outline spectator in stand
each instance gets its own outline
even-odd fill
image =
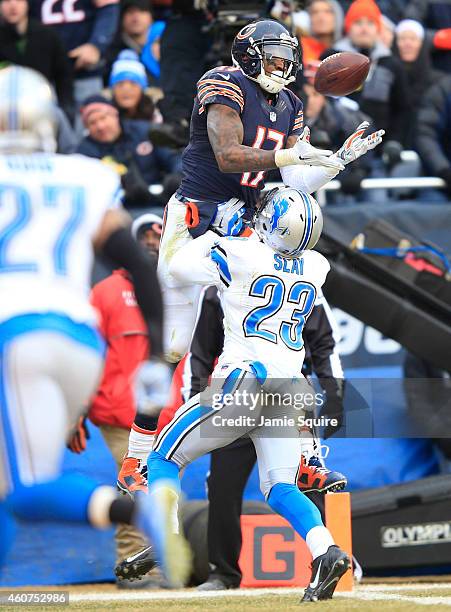
[[[310,21],[310,35],[306,36],[302,36],[301,41],[303,52],[303,62],[305,66],[313,60],[318,60],[322,54],[329,48],[334,46],[335,42],[341,38],[343,34],[343,26],[344,16],[343,11],[339,4],[336,0],[311,0],[308,5],[307,9]]]
[[[363,53],[369,57],[372,65],[369,75],[361,90],[351,94],[351,98],[358,102],[360,109],[372,119],[375,127],[386,131],[386,140],[382,148],[382,153],[385,161],[390,168],[399,162],[402,149],[402,140],[409,114],[411,96],[407,84],[407,77],[401,62],[380,42],[379,37],[382,15],[376,3],[372,0],[355,0],[351,5],[345,17],[345,27],[346,37],[339,41],[328,54],[338,51],[346,51]]]
[[[120,52],[125,49],[130,49],[136,52],[146,69],[148,80],[151,86],[158,85],[160,74],[160,40],[166,24],[162,21],[154,21],[150,4],[150,0],[124,0],[121,4],[121,18],[120,27],[112,44],[107,52],[105,75],[110,73],[112,64],[117,58]]]
[[[411,0],[405,10],[405,18],[415,20],[421,22],[426,30],[426,38],[431,47],[434,67],[450,74],[451,70],[451,3],[443,0]]]
[[[181,172],[181,159],[179,154],[160,147],[155,147],[149,139],[149,121],[126,120],[120,121],[119,112],[112,102],[100,95],[90,97],[86,100],[81,110],[83,123],[89,134],[81,142],[77,149],[79,153],[102,160],[116,169],[122,177],[122,184],[125,194],[124,203],[127,208],[145,208],[151,206],[161,206],[162,203],[149,192],[149,185],[162,183],[163,178],[170,180]]]
[[[127,270],[119,269],[92,288],[91,302],[98,312],[100,319],[99,328],[107,343],[105,366],[101,383],[89,409],[88,418],[99,427],[103,437],[114,458],[119,472],[118,485],[123,492],[132,495],[137,491],[147,491],[147,483],[141,471],[146,462],[147,452],[141,453],[141,439],[147,440],[153,435],[156,428],[156,419],[151,417],[135,416],[137,407],[133,385],[135,375],[140,365],[148,358],[149,346],[146,324],[136,301],[133,283]],[[132,234],[151,255],[157,256],[163,220],[155,215],[147,214],[139,217],[132,224]],[[117,563],[147,546],[147,542],[136,529],[128,525],[119,524],[115,532]],[[85,451],[87,434],[86,418],[81,417],[78,428],[68,446],[73,452],[80,453]],[[142,581],[134,583],[127,580],[117,581],[119,588],[147,588],[153,583],[151,577],[145,577]]]
[[[140,62],[137,54],[131,50],[125,50],[120,52],[117,59],[113,64],[109,80],[109,85],[111,89],[112,98],[119,111],[120,119],[129,119],[142,120],[161,124],[162,118],[151,97],[145,91],[148,85],[147,75],[144,65]]]
[[[6,62],[32,68],[45,76],[55,89],[59,105],[69,117],[73,118],[74,112],[72,71],[69,61],[66,57],[63,44],[57,33],[43,26],[36,20],[29,18],[29,5],[27,0],[1,0],[0,5],[1,22],[0,27],[0,62]]]
[[[119,0],[74,0],[58,3],[45,0],[30,0],[31,13],[45,25],[57,32],[63,41],[66,52],[73,63],[74,71],[74,94],[75,102],[79,105],[89,96],[101,91],[103,84],[101,76],[101,66],[103,55],[112,41],[118,25],[119,11]]]
[[[447,75],[429,89],[424,95],[418,112],[417,133],[417,150],[422,160],[425,169],[429,174],[443,178],[447,186],[448,194],[451,194],[451,76]]]
[[[406,131],[402,141],[406,149],[414,149],[417,130],[417,117],[419,105],[424,93],[433,83],[439,81],[445,74],[432,68],[432,63],[429,51],[429,46],[425,40],[425,31],[421,23],[414,20],[403,20],[396,26],[396,40],[394,50],[394,54],[399,57],[403,64],[407,76],[410,95],[415,102],[411,107]]]
[[[377,0],[377,3],[381,12],[389,18],[392,22],[397,23],[403,18],[405,9],[407,4],[408,4],[409,0]],[[342,7],[345,12],[348,10],[353,1],[354,0],[339,0]]]
[[[381,21],[381,28],[379,36],[380,40],[385,47],[389,49],[392,49],[394,41],[395,35],[395,30],[396,26],[389,18],[382,14]]]

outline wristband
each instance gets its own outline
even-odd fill
[[[298,155],[293,148],[289,149],[283,149],[275,151],[275,163],[278,168],[299,164],[300,159]]]

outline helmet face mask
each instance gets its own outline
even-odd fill
[[[323,222],[321,210],[315,199],[311,196],[292,188],[285,187],[272,190],[264,196],[261,206],[254,216],[254,227],[259,237],[265,244],[284,257],[289,258],[300,257],[305,250],[313,249],[319,238],[322,230]]]
[[[248,78],[257,82],[261,88],[271,94],[277,94],[286,86],[295,80],[297,73],[301,66],[300,61],[300,50],[298,41],[296,37],[291,37],[287,30],[279,23],[271,20],[263,20],[246,26],[239,32],[235,38],[232,49],[232,59],[235,66],[239,67]],[[274,65],[272,70],[267,69],[270,64]]]

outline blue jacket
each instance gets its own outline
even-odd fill
[[[90,157],[101,159],[105,157],[111,157],[117,162],[129,168],[134,161],[147,185],[161,182],[165,173],[181,172],[181,158],[179,154],[165,148],[153,146],[148,136],[149,126],[148,121],[128,120],[121,121],[122,129],[122,135],[113,143],[103,143],[96,141],[89,136],[85,137],[78,146],[77,152]]]

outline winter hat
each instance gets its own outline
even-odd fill
[[[123,0],[120,3],[121,16],[129,9],[132,8],[136,8],[142,11],[151,13],[151,8],[149,0]]]
[[[119,53],[117,60],[113,63],[108,86],[113,87],[116,83],[127,80],[137,83],[143,90],[147,87],[148,83],[144,65],[140,61],[137,53],[131,50],[125,50]]]
[[[403,33],[407,31],[414,32],[422,41],[425,36],[425,31],[423,25],[419,22],[415,20],[409,19],[401,20],[396,27],[396,34],[398,35]]]
[[[157,224],[162,227],[163,225],[163,219],[157,215],[152,213],[147,213],[142,215],[135,219],[131,227],[132,236],[136,239],[140,238],[143,232],[149,229],[151,229],[153,224]]]
[[[365,18],[369,19],[375,22],[380,30],[382,13],[374,0],[355,0],[350,6],[345,17],[345,32],[347,33],[354,22],[360,19]]]
[[[83,123],[87,128],[87,123],[91,114],[94,112],[102,111],[108,114],[118,115],[118,110],[114,105],[112,101],[99,94],[96,94],[89,97],[84,101],[80,111]]]

